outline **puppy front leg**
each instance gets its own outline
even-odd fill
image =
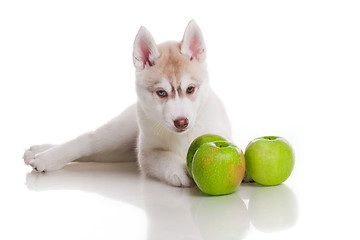
[[[91,133],[86,133],[74,139],[63,144],[60,144],[46,150],[35,155],[32,159],[27,159],[27,164],[31,165],[35,170],[40,172],[47,171],[52,171],[60,169],[69,163],[79,158],[90,155],[94,152],[94,144],[93,144],[96,132],[89,132]]]
[[[171,152],[151,149],[153,150],[139,151],[139,155],[138,157],[141,170],[147,175],[166,182],[171,185],[181,187],[191,187],[195,185],[192,179],[188,176],[186,167],[185,160],[176,154]]]
[[[57,170],[69,163],[76,160],[80,160],[85,161],[97,154],[101,155],[99,161],[107,161],[107,155],[115,155],[109,160],[116,161],[118,153],[119,155],[119,160],[122,161],[129,156],[133,157],[134,154],[128,154],[134,151],[136,139],[138,133],[138,129],[136,119],[136,105],[132,105],[121,114],[96,130],[82,135],[74,139],[63,144],[52,146],[48,148],[44,147],[44,151],[31,154],[27,151],[24,156],[25,163],[32,166],[36,171],[48,171]],[[97,161],[97,159],[93,160],[91,161]]]

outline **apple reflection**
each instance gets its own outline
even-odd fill
[[[262,186],[255,184],[247,184],[247,195],[249,198],[248,210],[252,225],[260,231],[269,233],[276,232],[288,229],[292,227],[296,224],[298,216],[298,205],[296,196],[292,190],[286,185],[282,184],[275,186]]]
[[[250,226],[250,222],[246,206],[243,200],[236,194],[229,194],[231,195],[215,196],[202,196],[196,201],[192,201],[191,212],[195,223],[198,228],[203,239],[209,240],[214,239],[222,239],[227,240],[243,239],[248,232]]]

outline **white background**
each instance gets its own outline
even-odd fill
[[[0,128],[1,170],[0,239],[7,239],[243,239],[296,239],[323,237],[358,239],[359,209],[359,165],[360,39],[360,5],[358,1],[177,1],[0,1],[0,88],[1,122]],[[290,178],[278,187],[266,188],[255,185],[241,185],[236,193],[222,198],[208,198],[195,189],[177,189],[139,176],[134,165],[73,165],[57,172],[44,175],[35,174],[23,163],[22,156],[24,149],[34,144],[63,142],[103,124],[136,101],[132,60],[132,44],[139,27],[144,24],[159,43],[168,40],[181,40],[186,26],[191,19],[195,19],[202,30],[206,41],[211,84],[225,104],[232,124],[234,141],[243,150],[252,138],[267,135],[280,135],[291,142],[296,154],[296,166]]]

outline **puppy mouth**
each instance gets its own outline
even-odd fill
[[[175,132],[180,133],[182,133],[188,130],[186,129],[175,129]]]
[[[173,128],[173,130],[177,133],[181,134],[187,132],[188,131],[190,127],[188,127],[181,129]]]

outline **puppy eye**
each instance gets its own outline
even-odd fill
[[[190,94],[194,93],[195,89],[195,87],[193,86],[189,86],[186,91],[188,95],[189,94]]]
[[[155,92],[157,93],[156,94],[161,98],[167,97],[167,92],[163,90],[159,90]]]

